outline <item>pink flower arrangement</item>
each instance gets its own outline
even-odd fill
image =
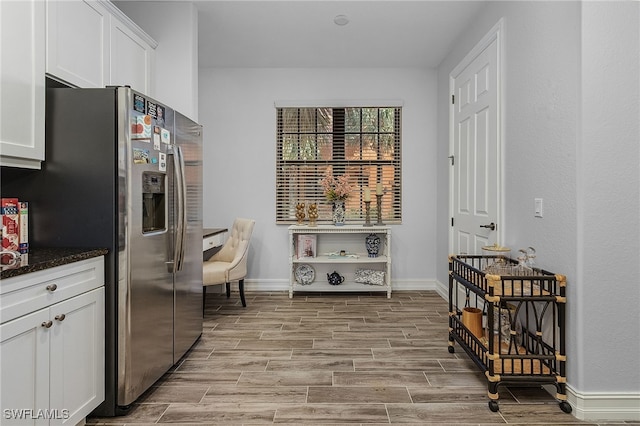
[[[328,168],[320,182],[321,186],[322,185],[325,197],[330,201],[342,200],[343,201],[347,199],[352,189],[351,185],[349,183],[349,178],[346,174],[339,176],[336,179],[330,172]]]

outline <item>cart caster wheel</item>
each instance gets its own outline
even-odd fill
[[[497,401],[495,401],[491,400],[493,401],[489,401],[488,405],[490,410],[493,412],[495,412],[499,411],[499,406]]]
[[[570,404],[568,402],[564,401],[559,403],[560,408],[563,412],[567,413],[571,413],[572,412],[572,408]]]
[[[450,353],[454,353],[455,351],[454,347],[452,346],[448,346],[448,352]]]

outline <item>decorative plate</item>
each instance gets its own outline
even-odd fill
[[[314,281],[315,277],[315,271],[311,265],[305,264],[300,264],[296,266],[294,273],[297,282],[302,285],[309,285]]]

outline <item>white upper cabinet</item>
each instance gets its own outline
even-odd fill
[[[140,29],[123,15],[119,19],[115,15],[111,17],[110,38],[111,42],[110,51],[110,85],[127,85],[136,90],[150,96],[154,96],[152,81],[153,75],[152,68],[154,63],[156,42],[150,43]]]
[[[48,0],[47,5],[47,73],[56,79],[77,87],[104,87],[108,85],[126,85],[151,97],[155,48],[158,44],[111,2],[103,0]]]
[[[25,0],[21,1],[0,1],[0,165],[18,167],[39,169],[45,155],[44,142],[45,125],[44,121],[45,99],[45,3],[39,0]]]
[[[31,0],[9,1],[0,0],[0,166],[6,166],[39,169],[45,158],[45,74],[75,87],[104,87],[108,85],[126,85],[153,97],[153,68],[157,43],[108,0]]]
[[[77,0],[73,1],[47,1],[47,35],[46,66],[47,73],[74,86],[94,88],[104,87],[109,81],[108,72],[110,21],[110,13],[102,3],[96,1]]]

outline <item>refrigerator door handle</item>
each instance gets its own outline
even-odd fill
[[[174,257],[174,272],[181,271],[184,259],[184,253],[185,251],[184,244],[186,232],[186,191],[184,173],[184,160],[182,150],[177,144],[174,148],[174,153],[173,157],[174,161],[175,183],[177,198],[177,207],[175,236]]]

